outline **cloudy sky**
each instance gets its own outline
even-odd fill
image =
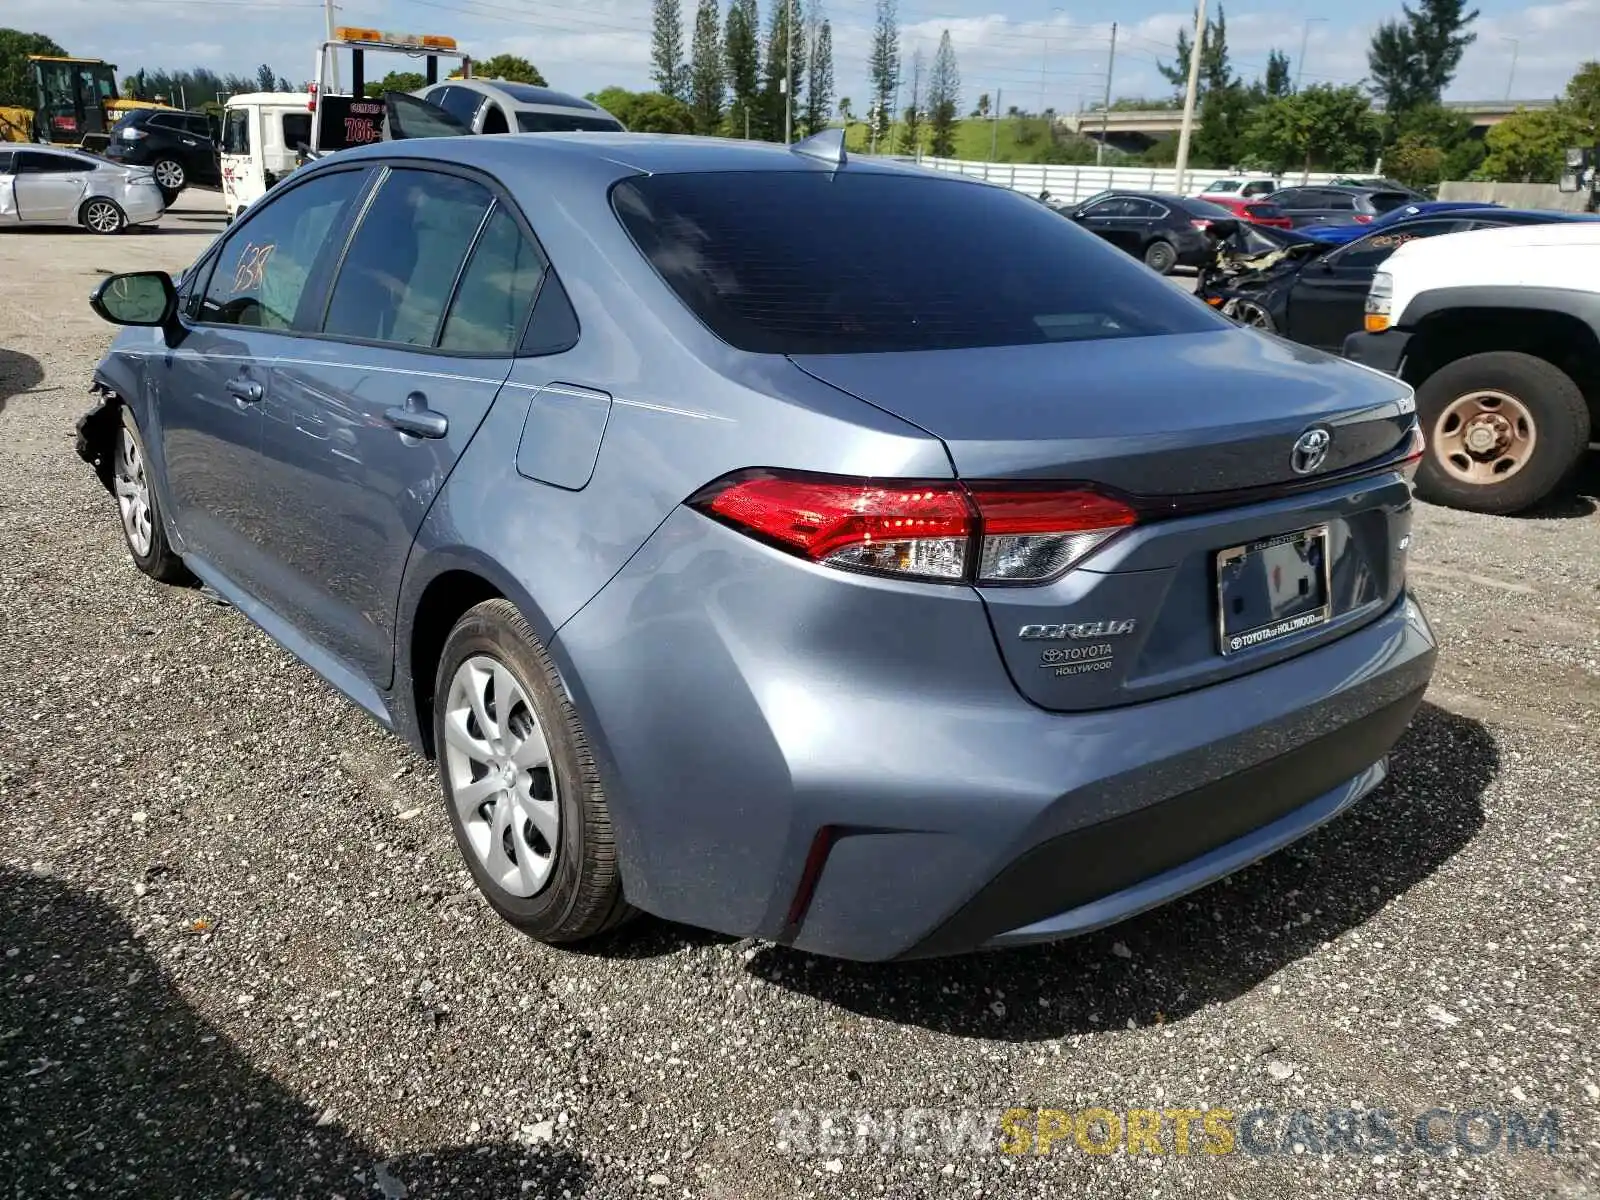
[[[966,106],[981,92],[1002,92],[1002,104],[1069,110],[1104,90],[1110,23],[1120,23],[1112,93],[1121,96],[1166,94],[1155,63],[1170,60],[1176,31],[1193,16],[1169,0],[1094,0],[1064,5],[1032,0],[901,0],[902,44],[907,66],[919,45],[930,58],[942,30],[949,29],[957,52]],[[263,60],[294,81],[308,77],[324,24],[322,0],[5,0],[0,22],[49,34],[72,53],[111,59],[125,72],[135,68],[207,66],[222,72],[251,72]],[[648,87],[650,0],[340,0],[339,20],[405,31],[453,34],[475,58],[509,50],[533,60],[554,85],[581,93],[612,85]],[[1600,57],[1600,0],[1556,0],[1528,5],[1482,0],[1477,42],[1468,51],[1448,98],[1493,99],[1545,97],[1558,93],[1579,62]],[[1366,73],[1365,49],[1374,26],[1400,9],[1399,0],[1345,0],[1336,18],[1328,5],[1305,0],[1232,0],[1226,4],[1229,45],[1236,70],[1249,79],[1259,74],[1274,46],[1297,58],[1303,37],[1308,37],[1302,80],[1357,83]],[[875,0],[816,0],[833,23],[837,89],[864,110],[867,50]],[[693,0],[683,0],[686,22],[692,21]],[[761,0],[763,22],[776,0]]]

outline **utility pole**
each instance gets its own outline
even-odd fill
[[[785,96],[785,145],[790,144],[792,140],[792,101],[793,83],[792,79],[793,51],[793,0],[785,0],[785,42],[784,46],[785,60],[784,88]]]
[[[1002,89],[996,88],[994,107],[992,112],[991,149],[990,162],[995,161],[997,156],[997,145],[998,123],[1001,109]]]
[[[1102,112],[1101,135],[1096,152],[1096,166],[1102,165],[1108,135],[1109,107],[1111,101],[1112,83],[1117,41],[1117,25],[1114,21],[1111,26],[1110,45]]]
[[[1510,42],[1513,48],[1505,96],[1505,101],[1509,103],[1512,93],[1519,48],[1519,39],[1506,37],[1501,40]]]
[[[1184,192],[1189,147],[1191,139],[1198,84],[1199,66],[1203,53],[1206,28],[1205,11],[1205,0],[1197,0],[1195,33],[1192,44],[1184,106],[1175,166],[1176,170],[1175,191],[1180,195]]]
[[[1296,69],[1293,90],[1299,93],[1304,63],[1306,58],[1309,34],[1309,28],[1312,23],[1325,22],[1327,18],[1317,17],[1306,19],[1303,28],[1302,43],[1299,56],[1296,61]]]
[[[329,42],[335,40],[336,20],[334,0],[324,0],[326,24],[326,37]],[[326,52],[331,59],[329,71],[329,80],[332,94],[339,95],[340,89],[338,71],[338,60],[336,51],[330,50]]]

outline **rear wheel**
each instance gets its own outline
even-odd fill
[[[1177,264],[1177,251],[1171,243],[1164,240],[1155,240],[1146,247],[1143,258],[1146,265],[1158,273],[1164,275],[1168,274]]]
[[[120,233],[127,225],[126,217],[122,209],[113,201],[103,198],[92,198],[83,204],[80,214],[80,219],[82,224],[96,234],[109,235]]]
[[[1536,504],[1561,485],[1585,454],[1590,434],[1590,415],[1582,392],[1568,375],[1543,359],[1521,353],[1498,351],[1468,356],[1444,366],[1424,381],[1417,391],[1418,411],[1429,447],[1417,474],[1416,492],[1423,499],[1446,506],[1493,514],[1511,514]]]
[[[535,633],[511,603],[497,599],[476,605],[459,621],[447,639],[435,678],[434,737],[447,811],[463,858],[488,903],[508,922],[538,940],[553,943],[578,941],[619,925],[634,912],[624,900],[607,803],[581,723],[548,656]]]
[[[176,159],[160,159],[153,167],[153,172],[158,185],[170,204],[171,200],[187,186],[187,177],[184,167]]]

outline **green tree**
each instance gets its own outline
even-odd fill
[[[387,92],[414,92],[426,86],[425,76],[417,72],[390,72],[381,80],[364,84],[365,95],[369,98],[378,98]]]
[[[653,18],[651,49],[651,77],[662,94],[684,101],[689,92],[689,72],[684,60],[683,27],[680,0],[653,0],[652,8]]]
[[[1468,28],[1479,14],[1477,9],[1466,11],[1464,0],[1419,0],[1418,8],[1402,5],[1403,18],[1382,23],[1373,35],[1368,52],[1371,92],[1384,100],[1385,111],[1392,116],[1423,104],[1438,104],[1458,68],[1465,50],[1477,37]]]
[[[27,60],[28,55],[66,56],[67,51],[46,35],[0,27],[0,105],[33,108],[36,104],[30,65]]]
[[[761,124],[759,136],[771,141],[778,141],[784,136],[785,114],[790,108],[786,102],[785,85],[796,88],[804,81],[805,57],[803,14],[800,0],[778,0],[771,12],[765,44],[765,74],[759,105]],[[792,117],[801,115],[799,104],[793,104]]]
[[[474,76],[486,79],[499,79],[539,86],[548,86],[547,81],[540,71],[527,59],[512,54],[499,54],[483,61],[474,63]]]
[[[1564,103],[1549,109],[1533,110],[1519,109],[1488,130],[1485,140],[1487,152],[1478,172],[1481,176],[1496,181],[1534,183],[1552,183],[1558,181],[1563,167],[1565,149],[1582,143],[1586,131],[1582,118]]]
[[[689,70],[690,82],[690,106],[694,114],[696,132],[709,135],[717,132],[721,125],[726,88],[723,67],[719,9],[716,0],[699,0],[696,15]]]
[[[1209,89],[1229,86],[1234,80],[1228,55],[1225,13],[1220,3],[1215,20],[1207,18],[1197,86],[1197,96],[1202,98]],[[1176,61],[1171,65],[1157,62],[1158,71],[1177,89],[1179,96],[1186,92],[1192,45],[1188,30],[1195,23],[1191,20],[1188,27],[1179,29],[1176,45]]]
[[[1379,130],[1367,98],[1358,87],[1320,84],[1263,105],[1251,123],[1246,140],[1250,155],[1281,172],[1294,165],[1308,172],[1319,167],[1334,171],[1358,169],[1371,159],[1379,144]]]
[[[824,19],[817,27],[812,41],[807,70],[804,130],[807,136],[817,133],[828,126],[833,108],[834,78],[831,23]]]
[[[938,44],[929,78],[927,106],[931,134],[930,149],[934,157],[950,158],[955,156],[954,132],[959,105],[960,79],[956,57],[948,30],[944,30]]]
[[[837,107],[838,115],[847,125],[854,117],[852,100],[848,97],[843,97],[838,102]]]
[[[1193,142],[1193,161],[1221,169],[1228,168],[1241,161],[1246,152],[1246,137],[1255,112],[1261,102],[1252,90],[1235,81],[1225,86],[1208,88],[1200,104],[1199,119]]]
[[[1292,90],[1290,71],[1290,62],[1287,56],[1277,49],[1270,50],[1265,74],[1262,85],[1262,91],[1265,97],[1270,99],[1289,95]]]
[[[760,80],[760,64],[758,40],[758,13],[756,0],[731,0],[724,33],[724,63],[731,96],[728,116],[731,135],[742,137],[748,123],[752,133],[757,132],[754,125]]]
[[[1431,188],[1443,180],[1446,161],[1446,152],[1422,136],[1414,134],[1405,134],[1386,150],[1384,156],[1384,168],[1387,175],[1411,187],[1420,189]]]
[[[273,92],[276,79],[276,74],[272,67],[266,64],[261,64],[256,71],[255,90],[262,92]]]
[[[1586,132],[1583,139],[1588,144],[1600,140],[1600,61],[1584,62],[1568,83],[1563,103],[1568,110],[1582,125]]]
[[[902,114],[899,140],[897,146],[898,153],[912,155],[920,153],[923,133],[922,104],[923,54],[919,47],[914,53],[912,63],[911,101]]]
[[[614,86],[589,94],[587,98],[615,116],[632,132],[684,134],[693,132],[695,127],[694,115],[689,106],[682,101],[659,92],[634,92]]]
[[[873,103],[870,111],[874,120],[873,136],[876,141],[882,143],[887,141],[892,113],[893,100],[899,86],[901,66],[897,0],[877,0],[874,31],[869,56],[869,76],[873,91]]]

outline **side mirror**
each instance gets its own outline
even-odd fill
[[[177,291],[172,279],[165,271],[143,271],[110,276],[100,283],[90,297],[91,307],[96,314],[110,323],[129,326],[162,327],[170,323],[177,311]]]

